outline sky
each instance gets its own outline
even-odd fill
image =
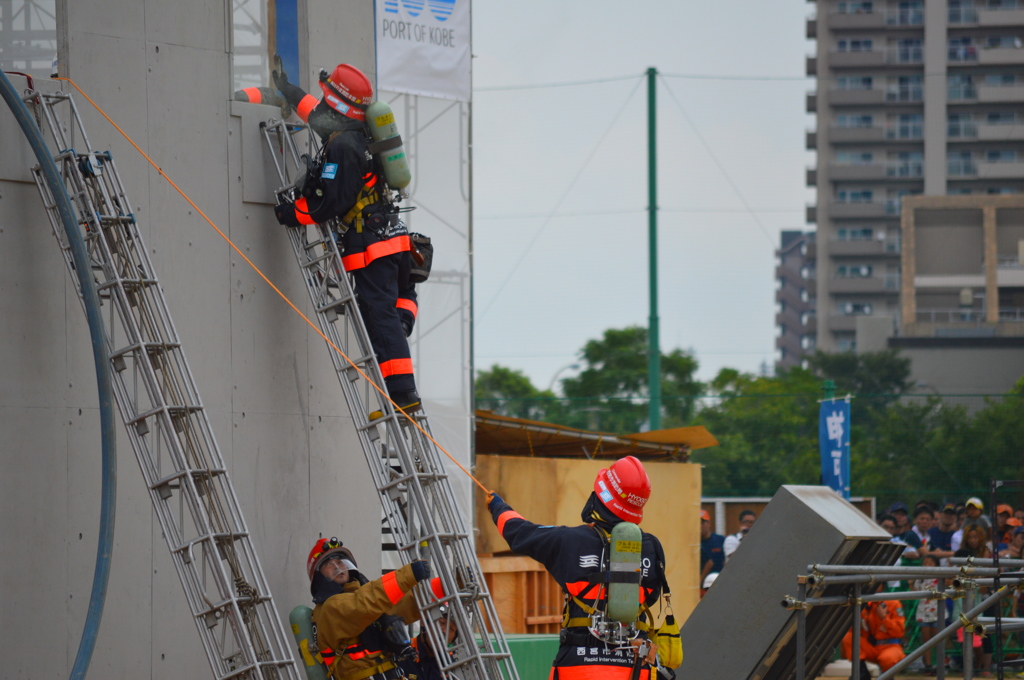
[[[477,0],[473,4],[473,156],[474,358],[477,371],[498,364],[523,371],[542,390],[575,373],[581,347],[608,329],[648,324],[647,68],[657,68],[658,200],[658,266],[660,341],[663,354],[677,347],[694,353],[699,363],[698,379],[709,380],[724,366],[755,373],[775,361],[775,255],[781,230],[806,230],[804,211],[814,194],[805,185],[805,168],[814,166],[814,155],[804,149],[805,131],[815,125],[804,109],[805,95],[816,83],[804,76],[805,58],[815,47],[804,36],[813,3],[752,0],[635,0],[627,5],[599,0]]]

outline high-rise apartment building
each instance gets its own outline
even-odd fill
[[[776,323],[778,334],[776,338],[777,357],[775,364],[776,372],[801,365],[803,356],[814,351],[816,330],[816,255],[815,232],[781,231],[781,246],[777,253]]]
[[[932,196],[1024,193],[1024,0],[816,0],[817,12],[807,23],[807,36],[817,40],[816,55],[807,58],[807,74],[817,76],[817,90],[807,95],[807,110],[817,115],[816,131],[808,133],[807,146],[817,151],[817,169],[808,170],[807,184],[817,188],[817,204],[808,207],[807,222],[817,223],[817,348],[828,351],[856,349],[857,317],[891,316],[898,323],[901,312],[899,299],[901,257],[900,206],[902,196],[922,194]]]

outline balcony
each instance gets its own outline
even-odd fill
[[[801,317],[800,313],[793,309],[787,307],[784,311],[778,312],[775,316],[775,326],[786,326],[787,332],[792,331],[800,334],[804,327],[801,321]]]
[[[885,92],[885,103],[916,103],[923,102],[923,86],[919,85],[913,85],[909,86],[895,87],[888,88]]]
[[[979,84],[976,88],[976,100],[981,103],[1015,103],[1024,102],[1024,87],[1017,85],[993,85]]]
[[[856,328],[856,315],[834,314],[829,316],[829,330],[833,332],[853,332]]]
[[[886,90],[879,88],[874,88],[870,89],[833,89],[828,92],[828,101],[831,106],[866,106],[879,105],[883,104],[887,101]]]
[[[812,77],[817,76],[817,60],[816,56],[808,55],[805,60],[805,75]]]
[[[949,141],[1011,141],[1024,140],[1024,123],[977,123],[973,121],[956,121],[948,123],[947,130],[947,137]]]
[[[815,113],[817,109],[817,99],[816,92],[812,91],[806,94],[805,109],[807,113]]]
[[[979,50],[977,62],[981,65],[1019,65],[1024,64],[1024,48],[1010,47],[996,47],[998,48],[983,49]]]
[[[851,202],[847,203],[837,202],[830,203],[829,214],[832,219],[880,219],[888,217],[899,217],[898,201],[892,201],[886,202],[876,201],[859,203]]]
[[[835,181],[873,181],[905,179],[910,180],[923,178],[923,163],[919,161],[888,161],[882,162],[858,164],[854,163],[829,163],[829,179]]]
[[[817,39],[817,20],[815,16],[813,16],[806,19],[806,31],[805,35],[807,39]]]
[[[886,179],[887,176],[885,164],[881,163],[860,164],[838,163],[829,163],[829,179],[832,181],[880,181]]]
[[[977,22],[980,27],[997,27],[1024,26],[1024,9],[1013,8],[1001,9],[977,9]]]
[[[871,12],[867,13],[840,13],[834,12],[828,14],[827,19],[828,28],[832,30],[854,30],[883,28],[886,24],[886,15],[880,12],[878,13]]]
[[[1024,179],[1024,162],[1017,161],[1009,162],[996,162],[978,161],[976,165],[977,169],[977,177],[980,179]]]
[[[830,143],[840,144],[863,143],[879,143],[884,141],[887,137],[887,129],[882,126],[860,127],[852,127],[830,126],[828,135]]]
[[[887,51],[880,49],[879,50],[861,51],[831,51],[828,56],[829,64],[832,68],[846,68],[869,69],[878,68],[887,64]]]
[[[817,187],[817,172],[816,168],[807,168],[805,176],[805,185],[808,187]]]
[[[829,288],[831,294],[896,294],[899,289],[899,274],[886,274],[880,276],[858,277],[834,277],[830,282]]]
[[[808,150],[813,150],[817,149],[817,135],[816,131],[807,130],[805,134],[805,148]]]
[[[898,240],[862,239],[864,240],[830,240],[828,249],[831,257],[872,257],[895,256],[900,254],[900,245]]]

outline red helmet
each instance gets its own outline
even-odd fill
[[[334,537],[329,538],[322,538],[317,541],[310,552],[307,561],[307,574],[311,582],[314,575],[326,559],[332,555],[341,555],[349,564],[346,565],[350,571],[357,569],[354,557],[349,549],[344,548],[342,542]]]
[[[339,64],[328,77],[324,69],[320,74],[320,86],[323,92],[325,102],[336,111],[346,116],[359,121],[365,121],[365,111],[368,105],[372,103],[373,91],[372,85],[366,75],[358,69],[348,64]]]
[[[639,524],[643,517],[643,507],[649,499],[651,491],[650,480],[641,462],[633,456],[627,456],[616,461],[607,469],[602,469],[595,479],[594,491],[600,501],[615,515],[623,520]]]

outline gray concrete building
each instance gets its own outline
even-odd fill
[[[816,330],[816,245],[814,232],[782,231],[781,236],[781,246],[777,253],[776,323],[778,335],[776,339],[777,359],[775,363],[776,372],[801,365],[804,354],[813,352],[815,348]]]
[[[887,340],[888,347],[896,347],[912,360],[913,374],[919,389],[947,394],[1001,393],[1009,390],[1024,373],[1024,196],[921,196],[906,198],[902,204],[902,265],[900,294],[901,310],[898,336]]]
[[[251,537],[284,624],[293,605],[311,603],[305,560],[319,534],[344,539],[367,575],[381,570],[381,506],[324,341],[295,314],[85,99],[75,93],[94,150],[111,150],[231,479]],[[316,95],[316,71],[348,61],[376,80],[374,3],[361,0],[174,0],[2,0],[0,4],[0,67],[30,74],[41,91],[74,91],[70,84],[47,79],[56,55],[60,75],[73,79],[310,318],[314,314],[285,232],[273,216],[275,174],[257,123],[282,113],[275,107],[232,101],[235,89],[268,84],[274,20],[287,4],[297,10],[292,27],[300,66],[289,76]],[[67,678],[82,635],[96,558],[101,472],[97,387],[85,317],[29,169],[36,162],[8,107],[0,104],[0,540],[4,557],[0,564],[0,657],[5,678]],[[469,103],[383,91],[395,111],[413,171],[410,228],[432,236],[436,250],[431,280],[420,287],[420,316],[411,341],[418,382],[436,438],[466,467],[470,467],[471,417],[470,301],[471,245],[468,158]],[[212,673],[124,427],[119,422],[117,515],[108,594],[89,678],[205,678]],[[469,518],[470,482],[456,472],[452,482]],[[10,76],[19,91],[30,87],[25,76]]]
[[[807,147],[817,151],[817,168],[808,170],[807,185],[817,188],[816,204],[808,207],[807,222],[817,224],[817,347],[824,351],[863,350],[857,338],[858,327],[876,329],[906,326],[900,299],[901,254],[900,207],[903,197],[923,194],[927,196],[1015,194],[1024,191],[1024,7],[1014,0],[871,0],[861,1],[817,0],[815,14],[807,21],[807,36],[817,41],[816,53],[807,59],[807,73],[817,78],[816,89],[807,96],[807,111],[817,114],[816,130],[807,134]],[[952,241],[941,247],[958,247]]]

